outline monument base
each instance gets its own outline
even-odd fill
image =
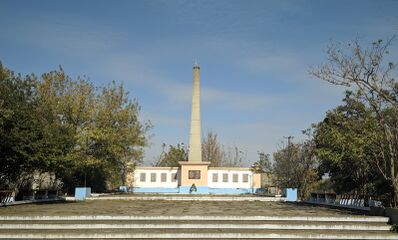
[[[208,189],[208,167],[210,163],[211,162],[196,162],[182,161],[178,163],[181,165],[181,180],[180,185],[183,186],[187,186],[191,187],[194,184],[197,188],[200,187],[207,187]]]
[[[191,186],[180,186],[179,189],[179,193],[184,194],[208,194],[210,193],[209,188],[210,187],[204,186],[196,186],[196,191],[192,192],[190,192]]]

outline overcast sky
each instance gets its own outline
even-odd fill
[[[123,82],[131,97],[137,99],[142,108],[141,118],[153,122],[151,146],[146,149],[145,162],[150,164],[161,151],[161,144],[188,143],[192,84],[192,66],[196,57],[201,68],[202,105],[202,135],[210,129],[218,134],[221,141],[226,147],[235,145],[247,152],[247,165],[257,159],[257,151],[274,152],[286,136],[293,135],[296,140],[301,139],[301,130],[308,128],[311,124],[322,120],[326,111],[338,105],[341,101],[344,89],[333,86],[309,76],[308,69],[326,60],[325,49],[330,40],[345,43],[356,38],[366,44],[378,39],[386,39],[398,33],[398,1],[240,1],[86,1],[31,1],[1,0],[0,5],[0,59],[6,67],[23,74],[34,73],[39,74],[57,69],[60,64],[70,76],[86,75],[97,85],[107,85],[113,80]],[[398,56],[398,41],[394,40],[391,56]]]

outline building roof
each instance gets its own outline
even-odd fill
[[[209,170],[221,170],[236,171],[250,171],[250,168],[234,167],[209,167]]]
[[[136,167],[136,170],[177,170],[180,168],[178,167],[157,167],[147,166],[144,166],[140,167]]]

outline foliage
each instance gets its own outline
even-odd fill
[[[317,160],[315,156],[313,139],[311,137],[302,143],[293,143],[290,139],[286,145],[274,153],[274,157],[273,172],[276,178],[276,182],[279,187],[291,187],[299,189],[299,196],[303,199],[307,197],[312,186],[318,180],[317,171]]]
[[[0,187],[4,187],[17,189],[24,183],[19,176],[32,174],[34,169],[41,166],[45,160],[47,152],[47,143],[44,137],[43,124],[36,118],[37,114],[36,109],[38,102],[35,92],[35,80],[34,76],[28,76],[24,78],[3,67],[0,62],[0,161],[1,162],[0,175]]]
[[[143,147],[147,145],[147,139],[146,134],[151,127],[150,123],[141,123],[138,118],[140,108],[137,102],[130,100],[122,85],[118,85],[114,82],[108,87],[95,88],[89,80],[80,78],[76,80],[69,77],[60,66],[59,70],[43,74],[40,79],[33,75],[22,78],[1,67],[0,72],[1,89],[2,93],[0,103],[1,110],[0,123],[0,131],[1,137],[0,148],[4,153],[1,160],[5,167],[0,174],[1,182],[7,182],[9,186],[18,182],[18,178],[23,179],[23,174],[28,176],[34,172],[50,172],[64,182],[64,190],[71,192],[75,185],[92,184],[96,183],[94,190],[102,190],[124,184],[127,172],[133,168],[137,162],[141,161],[143,153]]]
[[[270,155],[263,152],[258,152],[259,158],[259,160],[254,163],[253,164],[251,167],[251,171],[255,173],[260,173],[271,172],[272,170],[272,165],[270,161]]]
[[[165,152],[166,144],[163,144],[162,147],[163,148],[161,153],[156,163],[155,162],[155,166],[166,167],[164,166],[173,167],[177,167],[181,164],[178,163],[181,161],[187,161],[188,159],[188,151],[184,144],[182,142],[181,144],[177,144],[177,146],[169,145],[169,149]]]
[[[383,133],[379,127],[371,109],[367,108],[353,93],[347,92],[344,102],[345,104],[327,112],[324,121],[316,125],[316,131],[315,138],[317,155],[320,161],[319,170],[320,174],[328,173],[331,179],[333,188],[337,193],[349,193],[373,195],[381,195],[380,190],[386,190],[381,186],[385,185],[385,181],[380,181],[381,176],[377,169],[373,167],[373,152],[378,151],[378,147],[379,141],[383,141],[382,137]]]
[[[87,166],[91,167],[96,161],[100,161],[100,165],[103,169],[107,179],[112,182],[114,187],[121,183],[125,185],[127,173],[138,163],[141,162],[143,155],[143,147],[147,145],[147,139],[145,134],[151,127],[150,123],[142,124],[138,119],[138,115],[140,108],[137,102],[129,100],[128,95],[124,90],[122,85],[117,86],[114,81],[110,86],[102,88],[100,93],[97,95],[97,99],[95,106],[94,122],[88,126],[85,133],[79,143],[84,148],[78,154],[85,156],[87,160]]]
[[[391,232],[398,233],[398,224],[393,224],[390,229]]]
[[[311,72],[316,77],[336,85],[342,85],[356,94],[356,98],[370,110],[373,117],[374,117],[377,130],[376,139],[371,153],[367,152],[367,157],[371,156],[371,160],[373,160],[373,167],[377,169],[383,178],[389,185],[392,189],[391,204],[397,207],[398,203],[398,106],[398,84],[396,80],[398,64],[390,59],[388,49],[394,37],[386,42],[379,40],[372,43],[370,47],[363,48],[358,40],[351,42],[346,48],[338,44],[333,44],[327,48],[328,62]]]
[[[79,141],[88,125],[93,122],[94,106],[95,97],[94,88],[90,83],[81,79],[75,81],[66,75],[62,68],[57,71],[53,71],[43,74],[41,79],[37,81],[36,87],[38,98],[40,103],[37,108],[39,114],[38,117],[45,126],[45,138],[49,141],[52,154],[47,155],[46,163],[43,167],[48,171],[52,172],[65,183],[65,191],[71,191],[75,185],[84,185],[83,172],[87,165],[87,159],[80,153],[84,150]]]

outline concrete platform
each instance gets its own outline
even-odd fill
[[[147,196],[143,195],[135,196],[130,195],[125,196],[121,195],[117,195],[115,196],[88,197],[87,200],[153,200],[176,201],[260,201],[267,202],[286,201],[286,198],[282,197],[269,197],[251,196],[253,195],[246,196],[242,196],[234,195],[228,196],[206,195],[163,195]]]
[[[0,208],[0,216],[71,216],[82,215],[87,216],[91,215],[98,216],[338,216],[342,217],[349,216],[360,216],[364,214],[347,210],[331,209],[320,206],[305,205],[297,203],[275,202],[249,201],[178,201],[156,200],[115,200],[93,200],[77,202],[40,203],[3,207]]]

